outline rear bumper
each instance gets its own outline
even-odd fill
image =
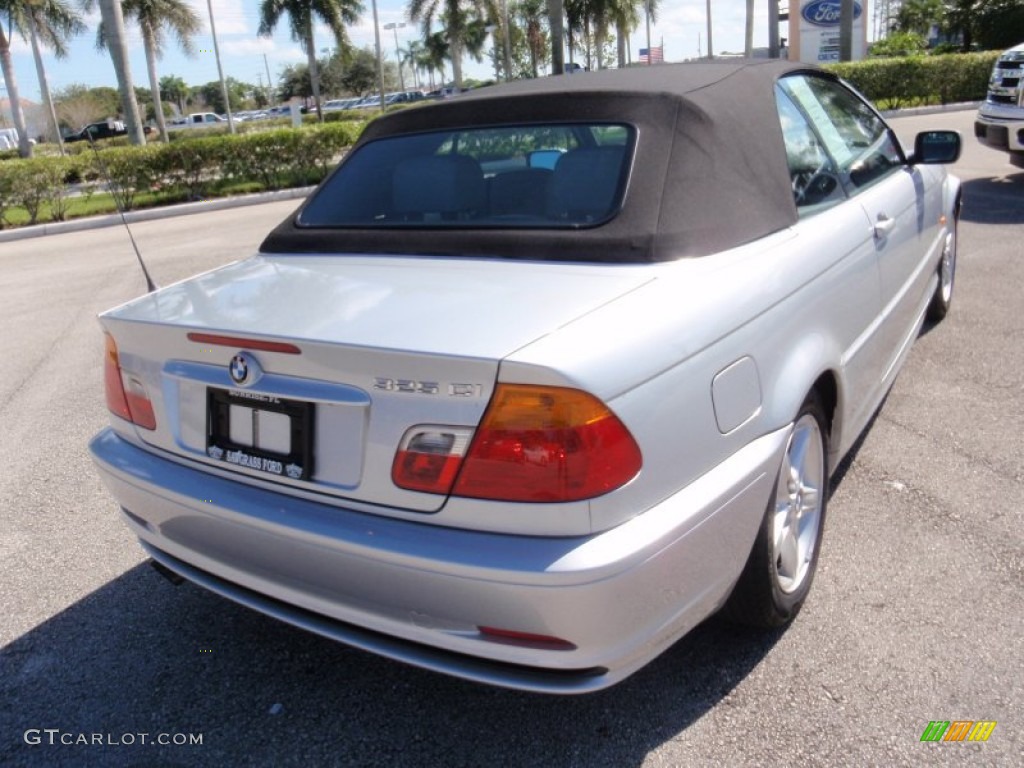
[[[211,474],[134,446],[108,428],[89,444],[100,474],[124,509],[124,518],[153,558],[181,575],[228,598],[308,630],[400,661],[486,683],[551,693],[582,693],[612,685],[648,662],[721,605],[744,564],[772,487],[789,429],[760,438],[669,499],[614,529],[583,537],[530,537],[478,532],[376,516],[273,492]],[[498,640],[481,634],[480,625],[564,639],[566,645]]]

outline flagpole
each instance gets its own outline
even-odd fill
[[[648,55],[647,58],[647,65],[651,66],[651,39],[650,16],[650,0],[646,0],[645,4],[646,24],[646,38]]]

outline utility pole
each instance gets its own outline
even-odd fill
[[[708,59],[714,59],[712,33],[712,23],[711,0],[706,0],[706,16],[708,45]]]
[[[375,49],[376,55],[379,96],[380,109],[384,110],[384,92],[383,73],[382,58],[380,38],[380,30],[378,14],[377,1],[372,0],[372,11],[374,26]]]
[[[402,67],[401,54],[398,41],[397,30],[406,26],[406,24],[399,22],[394,22],[383,25],[383,30],[393,30],[395,43],[396,55],[401,91],[405,92],[404,77]]]
[[[212,7],[212,0],[207,0],[207,2],[213,40],[216,62],[224,100],[226,113],[229,125],[229,130],[231,134],[235,134],[235,126],[230,106],[229,93],[222,67],[219,50]]]
[[[274,100],[272,97],[273,89],[274,85],[270,73],[267,56],[264,52],[263,56],[267,78],[267,99],[268,105],[272,105]]]

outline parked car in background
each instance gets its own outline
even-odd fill
[[[422,91],[406,91],[387,94],[385,100],[386,105],[413,103],[421,101],[426,98]]]
[[[202,127],[214,127],[227,124],[227,119],[215,113],[209,112],[198,112],[172,120],[168,125],[169,128]]]
[[[130,529],[159,568],[299,627],[399,660],[482,682],[544,692],[579,693],[610,686],[644,665],[715,611],[762,628],[790,622],[807,599],[822,548],[831,476],[884,399],[926,318],[941,320],[952,304],[961,183],[941,166],[959,157],[960,136],[950,131],[923,131],[908,154],[875,109],[833,75],[800,64],[765,60],[668,65],[510,83],[375,119],[336,169],[251,257],[170,286],[102,314],[106,399],[112,423],[92,440],[91,452]]]
[[[323,112],[340,111],[354,108],[361,100],[359,97],[353,97],[351,98],[330,100],[324,103],[323,108]]]
[[[99,140],[129,135],[126,125],[123,121],[110,119],[89,124],[78,131],[62,138],[65,143],[73,143],[78,141]],[[153,128],[147,125],[142,127],[145,135],[153,134]]]
[[[287,117],[291,115],[291,104],[284,104],[269,108],[266,111],[267,115],[272,118]]]
[[[992,148],[1008,152],[1011,163],[1019,167],[1024,167],[1024,43],[1004,52],[994,65],[985,101],[979,109],[975,123],[975,135],[983,143]]]

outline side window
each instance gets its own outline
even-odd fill
[[[807,75],[798,75],[783,78],[779,85],[807,117],[837,164],[841,178],[852,192],[872,184],[903,166],[904,160],[898,144],[886,125],[857,95],[839,83],[824,78]]]
[[[781,88],[776,88],[776,100],[784,141],[795,203],[801,216],[823,209],[845,198],[834,163],[806,118]]]

